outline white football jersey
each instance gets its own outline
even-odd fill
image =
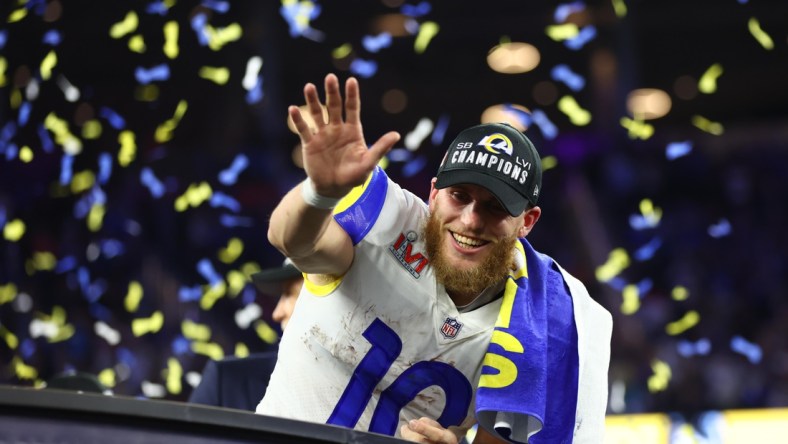
[[[480,376],[482,364],[501,305],[500,299],[466,313],[459,313],[443,286],[437,283],[427,257],[420,229],[429,211],[425,202],[388,179],[382,171],[377,170],[360,190],[335,211],[337,219],[350,235],[355,245],[354,263],[346,275],[331,284],[317,285],[307,280],[297,301],[294,313],[282,338],[277,363],[264,398],[257,407],[256,413],[314,422],[336,424],[361,430],[399,436],[399,428],[408,421],[424,416],[437,419],[444,425],[469,424],[473,417],[475,388]]]

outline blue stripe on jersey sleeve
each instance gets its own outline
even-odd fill
[[[350,236],[354,245],[358,244],[372,228],[380,214],[386,198],[388,183],[388,178],[382,168],[378,166],[372,171],[372,176],[365,188],[354,202],[352,202],[348,208],[334,215],[335,219],[340,225]]]

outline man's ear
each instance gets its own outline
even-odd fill
[[[435,188],[435,184],[438,178],[434,177],[433,177],[430,183],[430,190],[428,203],[430,211],[434,211],[434,203],[439,190]]]
[[[530,232],[533,228],[539,219],[541,215],[541,207],[535,206],[525,211],[524,215],[523,224],[518,233],[518,237],[526,237]]]

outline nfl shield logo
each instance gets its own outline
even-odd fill
[[[456,337],[462,327],[462,323],[453,318],[447,317],[443,324],[441,328],[441,332],[444,337],[448,339],[452,339]]]

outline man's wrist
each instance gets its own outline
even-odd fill
[[[341,198],[326,197],[318,194],[314,187],[313,183],[308,176],[305,181],[302,183],[301,194],[304,201],[309,206],[320,209],[330,210],[336,207]]]

